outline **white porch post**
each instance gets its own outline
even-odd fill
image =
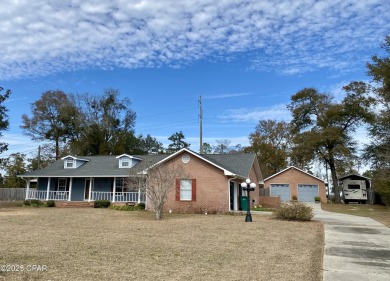
[[[47,189],[46,200],[49,200],[49,196],[50,188],[51,177],[49,177],[48,180],[47,185]]]
[[[91,200],[92,186],[92,177],[90,177],[89,190],[89,195],[88,202],[92,201]]]
[[[114,177],[113,188],[112,193],[113,191],[112,202],[115,202],[115,198],[116,184],[116,177]]]
[[[69,186],[69,194],[68,201],[71,201],[72,185],[73,183],[73,179],[71,176]]]
[[[138,192],[138,204],[141,203],[141,190],[139,187]]]
[[[234,198],[234,210],[236,210],[237,212],[238,208],[238,199],[237,201],[238,195],[237,193],[238,189],[237,191],[238,187],[237,182],[234,182],[234,196],[233,194]]]
[[[26,181],[26,194],[25,198],[26,200],[30,198],[28,198],[29,196],[30,183],[30,179],[29,177]]]

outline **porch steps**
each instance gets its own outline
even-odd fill
[[[84,202],[82,201],[78,202],[70,201],[72,202],[60,201],[56,201],[55,204],[56,207],[63,208],[84,208],[93,207],[94,202]]]

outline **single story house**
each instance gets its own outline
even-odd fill
[[[173,164],[182,166],[187,178],[172,178],[172,187],[165,205],[165,210],[180,211],[229,211],[242,210],[242,200],[246,195],[240,184],[248,178],[257,185],[255,191],[250,193],[251,205],[256,205],[259,201],[259,184],[263,181],[256,155],[251,153],[235,154],[199,154],[184,148],[173,154],[141,155],[130,155],[126,154],[115,156],[65,156],[44,169],[29,172],[19,176],[26,180],[26,199],[51,200],[70,202],[91,202],[97,200],[109,200],[114,204],[123,204],[128,202],[139,203],[144,202],[148,208],[148,201],[145,190],[131,182],[128,177],[147,176],[148,168],[157,165],[168,165]],[[31,188],[30,184],[34,178],[38,180],[37,188]]]
[[[267,194],[272,197],[280,197],[280,201],[291,201],[295,196],[299,202],[314,202],[316,197],[320,197],[321,202],[325,203],[327,202],[326,195],[326,186],[325,181],[298,168],[293,166],[291,166],[265,179],[264,180],[264,187],[267,191]]]

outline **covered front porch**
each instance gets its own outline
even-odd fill
[[[146,193],[139,188],[137,189],[133,187],[130,191],[125,184],[123,178],[101,179],[103,178],[40,178],[36,188],[31,188],[31,179],[26,179],[26,200],[34,199],[39,200],[72,201],[79,201],[90,202],[98,200],[108,200],[114,203],[116,202],[145,203],[146,199]]]

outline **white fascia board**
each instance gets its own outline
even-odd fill
[[[78,158],[71,155],[67,155],[67,156],[61,158],[61,160],[64,160],[68,158],[71,158],[75,160],[86,161],[87,162],[90,160],[86,159]]]
[[[264,182],[284,172],[290,169],[295,169],[314,178],[321,181],[325,183],[325,181],[324,180],[319,178],[304,171],[294,166],[290,166],[285,169],[277,173],[272,175],[265,179],[264,178]]]
[[[235,175],[235,174],[225,169],[206,159],[200,155],[186,148],[182,148],[182,149],[174,153],[158,162],[154,164],[141,173],[147,173],[147,170],[153,167],[161,164],[175,157],[179,154],[185,151],[186,152],[218,168],[224,171],[224,175],[231,176]]]
[[[127,157],[131,159],[142,160],[141,158],[136,157],[126,154],[122,154],[118,156],[116,156],[116,159],[118,159],[122,157]]]

